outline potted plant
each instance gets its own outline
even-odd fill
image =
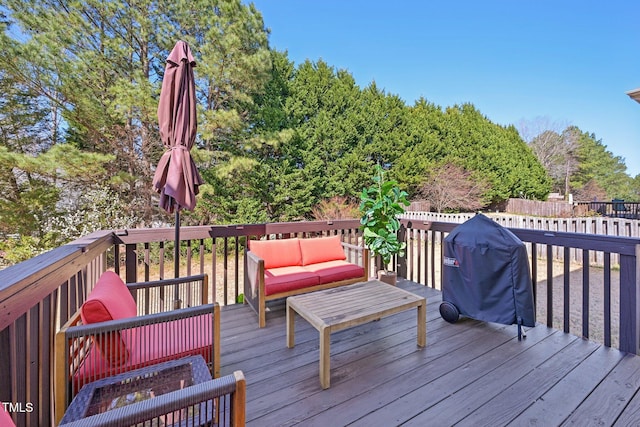
[[[405,212],[404,206],[408,206],[407,193],[399,189],[397,182],[393,180],[385,181],[385,171],[378,163],[373,178],[374,184],[368,188],[364,188],[361,194],[360,212],[362,216],[360,221],[365,244],[374,257],[382,261],[382,265],[378,266],[378,279],[395,285],[396,281],[396,273],[387,270],[393,255],[403,256],[406,244],[399,241],[397,235],[400,225],[397,215]]]

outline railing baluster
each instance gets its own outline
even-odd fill
[[[237,237],[233,240],[235,240],[235,263],[234,268],[235,266],[234,277],[234,288],[235,294],[234,301],[238,301],[237,300],[239,293],[239,238]]]
[[[553,246],[548,244],[547,247],[547,291],[547,327],[553,327],[553,254]]]
[[[12,350],[11,354],[13,370],[12,392],[12,402],[19,404],[27,404],[27,392],[28,382],[27,374],[26,345],[28,331],[27,324],[27,317],[28,313],[25,313],[16,320],[10,329],[11,331]],[[27,425],[26,414],[19,412],[17,415],[17,425]]]
[[[604,342],[605,346],[610,347],[611,345],[611,254],[608,252],[604,252],[604,268],[603,272],[604,290]]]
[[[565,248],[564,252],[565,258],[563,264],[563,290],[564,288],[563,297],[564,301],[563,322],[563,329],[565,333],[569,333],[570,331],[570,267],[569,248]]]
[[[211,304],[212,303],[217,301],[217,240],[215,236],[212,239],[212,273],[211,284],[210,288],[212,293],[210,300]]]
[[[187,249],[187,258],[186,262],[187,264],[186,266],[187,270],[186,275],[191,277],[192,273],[192,267],[191,269],[192,263],[192,240],[188,240],[186,241]]]
[[[205,254],[205,239],[200,239],[199,244],[199,264],[200,262],[199,274],[204,274]]]
[[[538,264],[537,263],[538,259],[537,250],[537,243],[531,243],[531,260],[532,278],[532,282],[534,297],[534,305],[537,309],[538,305],[537,294],[538,294],[537,289],[537,268]]]
[[[224,300],[223,304],[227,306],[228,296],[228,237],[224,237],[223,252],[223,286]]]
[[[582,283],[583,287],[582,292],[583,296],[582,303],[582,337],[589,339],[589,272],[589,268],[590,250],[583,250],[583,263],[582,267],[583,277]]]
[[[150,279],[150,246],[149,242],[145,242],[144,245],[144,281],[149,281]]]
[[[26,396],[24,401],[20,402],[24,405],[28,403],[35,405],[39,404],[39,398],[40,378],[39,378],[42,359],[40,358],[41,354],[40,343],[40,328],[41,307],[42,301],[29,310],[26,326],[27,333],[25,343],[25,352],[23,353],[26,361]],[[38,413],[28,412],[27,415],[29,425],[34,425],[37,420]],[[47,354],[42,357],[46,358]]]
[[[442,247],[442,243],[443,243],[439,237],[442,234],[438,231],[432,231],[431,234],[432,238],[431,257],[431,263],[432,267],[431,271],[432,279],[432,287],[437,288],[436,268],[435,269],[437,255],[436,251],[438,247]],[[440,254],[444,253],[441,249]]]
[[[416,269],[416,277],[417,275],[416,281],[419,283],[423,283],[421,274],[422,270],[422,244],[423,230],[417,230],[416,247],[417,251],[416,256],[416,263],[415,261]],[[413,261],[412,264],[413,266]]]

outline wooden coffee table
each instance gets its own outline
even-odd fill
[[[359,325],[410,309],[417,308],[417,345],[423,348],[426,344],[426,299],[410,292],[381,282],[377,280],[369,281],[296,296],[289,297],[286,302],[287,332],[287,347],[292,348],[295,342],[294,333],[294,312],[297,313],[319,331],[320,347],[319,375],[322,388],[326,389],[330,387],[330,334],[336,331]]]

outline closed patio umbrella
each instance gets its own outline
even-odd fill
[[[167,59],[158,108],[158,115],[160,135],[166,150],[159,162],[153,180],[154,189],[161,194],[159,205],[169,213],[175,213],[175,277],[179,277],[180,212],[181,209],[194,210],[199,186],[203,183],[202,179],[190,154],[190,150],[195,141],[197,127],[195,87],[193,69],[195,62],[188,44],[183,41],[178,41]]]

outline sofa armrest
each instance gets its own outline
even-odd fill
[[[264,283],[265,265],[264,260],[249,250],[246,254],[246,278],[244,286],[244,299],[255,309],[255,303],[260,298],[261,292],[264,296]]]
[[[347,258],[347,261],[361,266],[364,268],[365,274],[365,280],[368,280],[369,275],[370,263],[370,257],[369,250],[364,247],[344,242],[341,242]]]
[[[265,261],[252,251],[247,251],[245,258],[246,262],[244,288],[244,301],[258,314],[259,322],[259,327],[264,327],[266,323],[265,287]]]
[[[208,286],[208,274],[190,276],[171,279],[132,283],[126,285],[136,302],[139,316],[154,313],[169,311],[177,308],[186,307],[190,307],[207,304],[209,291]]]
[[[205,418],[213,419],[218,417],[218,411],[228,412],[221,419],[229,420],[229,425],[241,427],[245,425],[246,387],[246,382],[242,371],[235,371],[233,374],[211,380],[153,398],[146,401],[140,402],[63,425],[67,427],[94,427],[120,425],[137,425],[142,423],[152,425],[160,424],[166,416],[171,417],[179,412],[189,414],[199,414],[199,419]]]
[[[116,351],[120,357],[122,352],[121,342],[127,350],[137,346],[152,345],[148,342],[142,342],[143,336],[134,330],[152,325],[157,325],[159,335],[163,337],[166,348],[172,348],[172,342],[176,348],[188,348],[188,343],[196,336],[202,336],[196,331],[187,330],[190,328],[203,327],[209,328],[203,316],[211,316],[211,348],[207,350],[207,358],[210,362],[210,368],[213,377],[219,376],[220,366],[220,311],[218,303],[164,312],[85,325],[79,324],[79,316],[73,316],[55,335],[55,365],[56,420],[58,423],[72,399],[83,385],[82,380],[77,384],[72,380],[80,370],[91,351],[99,351],[90,347],[100,343],[113,348],[101,350],[109,354]],[[96,366],[97,371],[93,373],[92,381],[108,375],[111,368],[123,372],[140,367],[126,363],[114,368]],[[180,334],[163,332],[162,327],[169,331],[171,322],[182,321],[183,330]],[[142,363],[149,363],[153,361],[146,360]],[[164,358],[171,358],[170,353]]]

